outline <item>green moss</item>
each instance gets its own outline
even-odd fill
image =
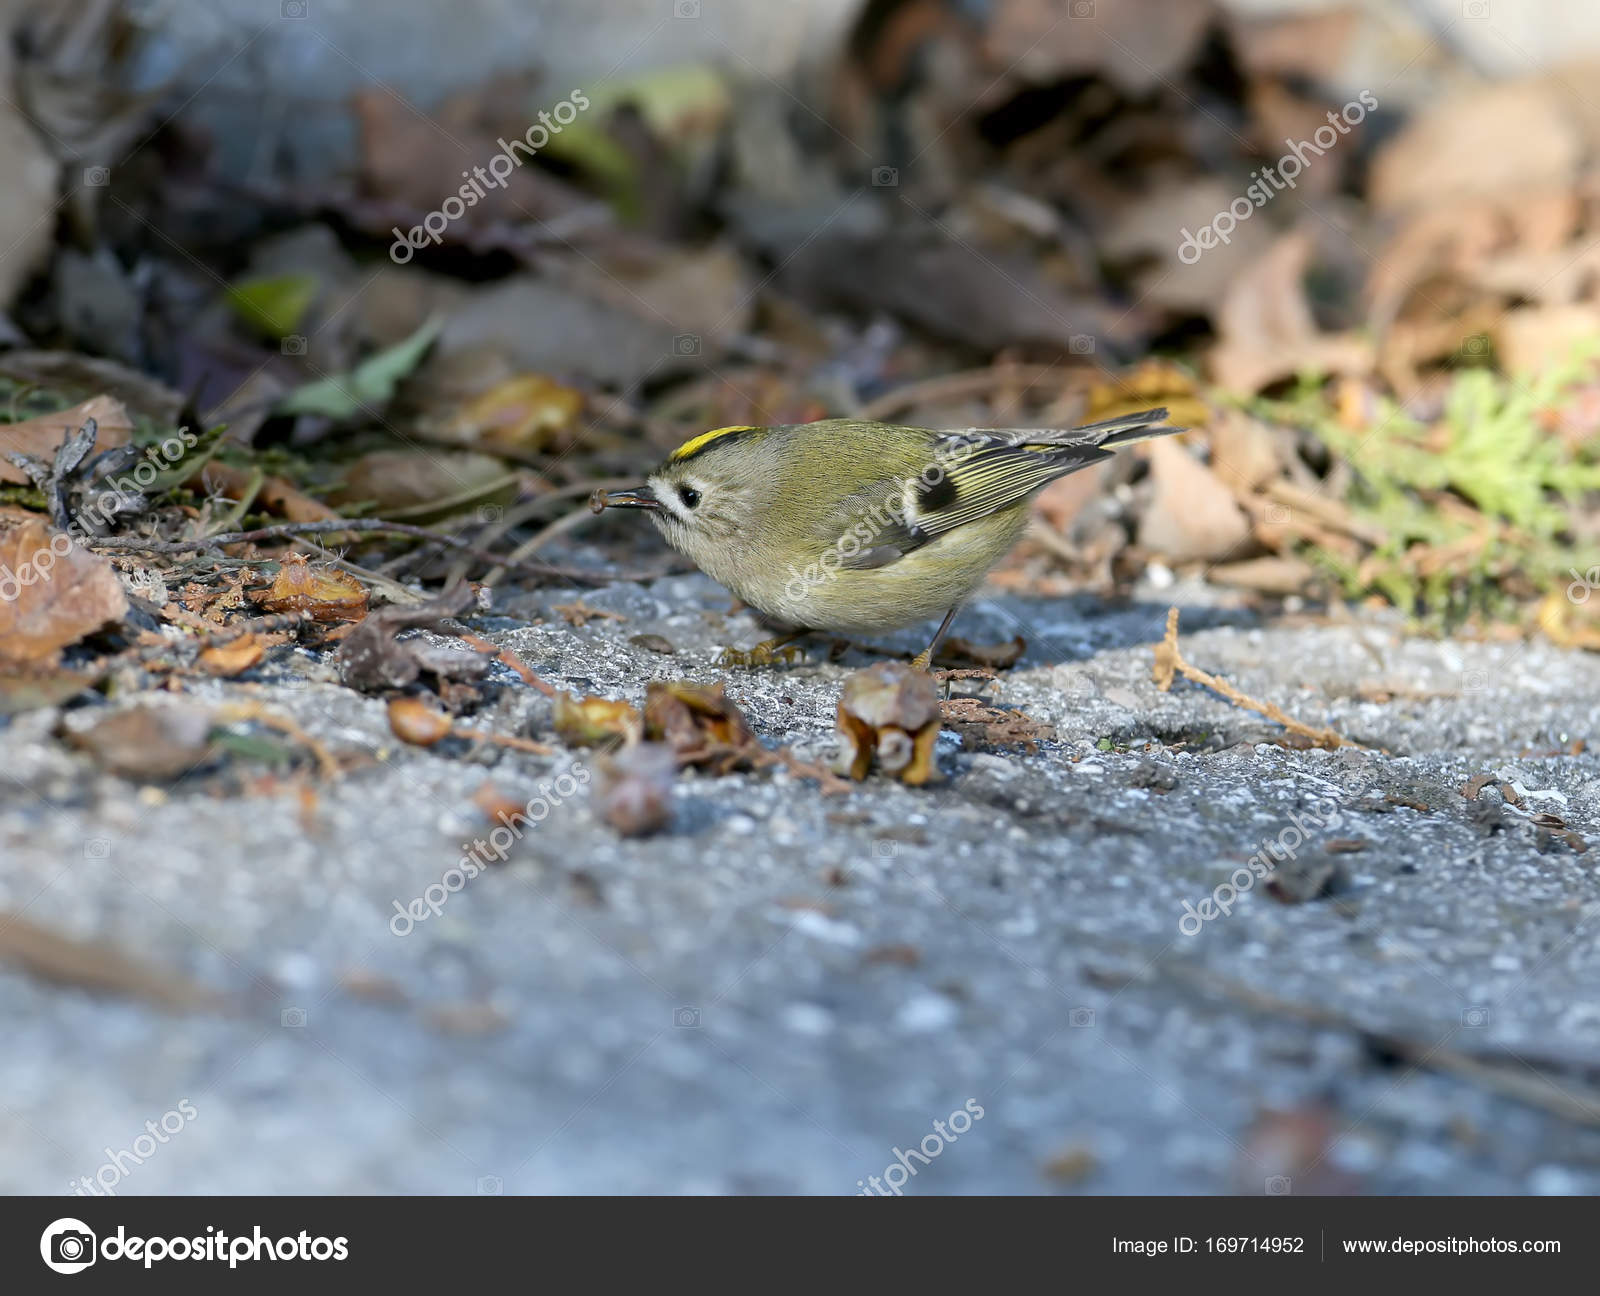
[[[1485,369],[1464,369],[1453,378],[1439,422],[1431,427],[1418,422],[1392,401],[1381,397],[1370,427],[1353,431],[1339,420],[1321,383],[1307,379],[1287,399],[1253,401],[1251,411],[1268,420],[1310,428],[1333,456],[1348,463],[1355,475],[1344,501],[1358,519],[1383,531],[1385,540],[1359,564],[1320,546],[1304,545],[1302,554],[1338,579],[1347,596],[1377,594],[1425,620],[1449,627],[1475,615],[1506,618],[1532,593],[1543,593],[1567,582],[1575,514],[1600,487],[1600,443],[1593,439],[1576,447],[1548,429],[1548,418],[1596,382],[1599,346],[1587,348],[1570,363],[1527,381],[1508,380]],[[1412,551],[1417,545],[1448,552],[1448,560],[1426,572]],[[1452,499],[1471,508],[1448,507]]]

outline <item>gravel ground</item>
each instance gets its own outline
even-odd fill
[[[1409,639],[1383,619],[1262,623],[1205,587],[1145,590],[1131,602],[987,600],[956,628],[975,641],[1027,636],[1029,652],[987,695],[1056,728],[1037,751],[975,750],[943,733],[940,785],[916,790],[875,777],[840,796],[785,773],[680,778],[672,831],[642,842],[621,840],[593,816],[585,789],[562,801],[510,854],[401,936],[390,917],[442,877],[484,825],[470,799],[487,782],[520,802],[588,757],[398,745],[380,703],[339,686],[327,661],[304,653],[269,677],[191,686],[201,702],[264,697],[339,752],[349,771],[334,784],[270,774],[238,758],[144,789],[95,770],[51,735],[63,714],[34,711],[0,729],[0,909],[132,951],[231,995],[230,1011],[176,1014],[0,971],[0,1192],[63,1193],[86,1175],[123,1193],[854,1192],[871,1177],[909,1193],[1600,1192],[1600,877],[1600,763],[1569,748],[1600,723],[1600,660],[1544,646]],[[792,669],[721,673],[715,651],[761,633],[701,576],[587,593],[626,620],[536,621],[572,592],[524,595],[474,624],[566,687],[640,700],[647,678],[722,679],[765,740],[825,754],[842,678],[867,657],[827,665],[821,647]],[[1276,727],[1188,683],[1157,692],[1149,668],[1168,602],[1183,606],[1185,655],[1250,692],[1369,745],[1333,753],[1281,747]],[[550,703],[505,672],[481,726],[546,736]],[[1202,904],[1272,841],[1293,849],[1270,878],[1288,904],[1254,881],[1224,915]],[[647,631],[671,641],[671,657],[629,643]],[[1461,788],[1491,774],[1494,785],[1470,801]]]

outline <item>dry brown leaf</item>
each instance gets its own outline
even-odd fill
[[[48,461],[67,437],[75,433],[92,417],[96,422],[98,430],[95,445],[96,452],[127,445],[133,432],[133,422],[124,404],[110,396],[100,395],[55,414],[43,415],[9,424],[0,423],[0,483],[29,484],[28,476],[4,457],[10,454],[26,454]]]
[[[1137,531],[1140,545],[1175,562],[1217,559],[1243,550],[1251,534],[1250,524],[1226,485],[1181,445],[1165,440],[1149,443],[1154,492]]]
[[[343,483],[329,498],[341,506],[357,503],[372,504],[384,518],[418,517],[425,520],[489,503],[507,504],[515,493],[515,479],[508,474],[504,462],[491,456],[472,452],[448,453],[380,450],[363,455],[348,466]]]
[[[1241,410],[1226,410],[1210,427],[1211,469],[1218,478],[1236,492],[1251,492],[1280,474],[1282,465],[1276,437],[1265,424]]]
[[[705,685],[684,681],[652,681],[647,684],[643,717],[645,738],[665,743],[675,751],[680,764],[706,764],[719,767],[722,772],[750,762],[752,757],[764,754],[740,709],[726,697],[723,682]]]
[[[1368,196],[1379,212],[1389,213],[1450,205],[1465,199],[1571,187],[1584,153],[1582,131],[1552,87],[1530,80],[1497,85],[1480,85],[1430,104],[1380,151],[1373,165]]]
[[[1283,78],[1313,84],[1334,84],[1359,25],[1360,13],[1353,5],[1304,13],[1282,13],[1256,17],[1230,11],[1225,19],[1236,55],[1251,78]]]
[[[265,509],[292,522],[318,522],[340,517],[337,511],[307,495],[283,478],[268,476],[261,483],[256,501]],[[252,479],[251,471],[213,461],[207,463],[195,478],[203,490],[236,500],[242,498]]]
[[[1239,562],[1214,566],[1207,571],[1207,579],[1220,585],[1246,589],[1269,595],[1286,596],[1304,592],[1314,578],[1316,571],[1308,564],[1294,557],[1265,556]]]
[[[1600,336],[1600,307],[1590,304],[1574,304],[1562,306],[1532,306],[1505,312],[1491,332],[1497,358],[1505,371],[1511,374],[1528,375],[1571,362],[1576,346]]]
[[[49,929],[14,914],[0,913],[0,960],[44,980],[97,992],[135,997],[172,1010],[190,1010],[216,1006],[220,999],[215,993],[172,972],[150,965],[107,945],[73,938]]]
[[[80,547],[74,539],[36,519],[20,527],[0,533],[0,661],[50,666],[60,661],[60,650],[109,624],[119,622],[128,612],[126,594],[109,561]]]
[[[1208,249],[1192,251],[1219,213],[1227,211],[1239,191],[1210,177],[1167,181],[1133,202],[1121,204],[1097,238],[1098,248],[1112,260],[1146,265],[1136,277],[1136,288],[1142,299],[1164,307],[1209,316],[1245,269],[1260,259],[1272,245],[1272,228],[1265,216],[1237,223],[1226,243],[1215,241]]]
[[[1207,358],[1215,382],[1227,389],[1250,394],[1269,384],[1307,370],[1328,374],[1368,374],[1376,361],[1372,344],[1359,336],[1323,334],[1316,326],[1301,283],[1314,246],[1309,233],[1297,232],[1283,236],[1264,256],[1238,277],[1228,290],[1216,315],[1221,340]]]
[[[942,720],[936,684],[930,675],[896,662],[887,662],[853,674],[846,680],[838,705],[836,725],[842,746],[834,768],[853,779],[864,779],[874,762],[907,784],[920,785],[940,778],[933,754]]]
[[[1078,74],[1102,74],[1123,89],[1135,94],[1153,91],[1178,74],[1196,52],[1209,24],[1217,17],[1216,6],[1208,0],[1102,0],[1098,5],[1084,0],[998,0],[990,8],[984,36],[986,52],[994,65],[1033,81],[1054,81]]]

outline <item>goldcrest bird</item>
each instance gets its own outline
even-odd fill
[[[811,631],[868,634],[899,629],[944,614],[933,641],[914,663],[924,670],[959,608],[1023,534],[1034,494],[1054,480],[1111,457],[1115,448],[1184,430],[1160,425],[1168,411],[1158,408],[1068,430],[1015,429],[944,431],[844,418],[795,425],[718,427],[678,446],[640,489],[596,494],[592,506],[644,508],[671,546],[771,621],[794,630],[747,653],[725,652],[724,664],[769,664],[776,648]]]

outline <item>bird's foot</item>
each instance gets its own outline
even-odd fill
[[[751,669],[772,666],[780,662],[790,666],[802,658],[802,648],[791,643],[793,636],[784,636],[765,641],[748,650],[726,649],[719,656],[717,664],[722,667]]]

